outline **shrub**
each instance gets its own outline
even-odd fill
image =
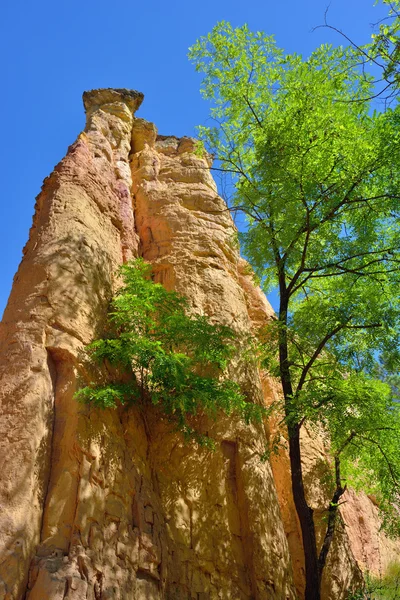
[[[228,364],[240,344],[234,331],[227,326],[212,323],[207,316],[190,314],[187,298],[175,292],[168,291],[160,284],[151,281],[151,267],[140,258],[121,266],[119,273],[123,281],[123,285],[112,301],[109,317],[109,330],[106,336],[91,343],[86,349],[89,359],[98,365],[108,364],[113,367],[111,381],[94,382],[75,393],[77,400],[90,403],[99,408],[112,408],[129,403],[160,405],[163,411],[184,435],[194,438],[201,444],[212,445],[211,440],[197,432],[189,422],[195,415],[204,414],[215,418],[220,410],[229,415],[235,411],[248,423],[251,419],[260,420],[264,411],[260,406],[247,402],[238,384],[226,377]]]

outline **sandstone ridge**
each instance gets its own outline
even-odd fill
[[[156,280],[187,295],[193,310],[247,333],[274,314],[266,299],[255,285],[237,247],[236,228],[210,174],[210,158],[196,156],[194,139],[158,135],[155,125],[134,116],[143,99],[142,93],[123,89],[100,89],[83,93],[87,125],[45,183],[37,199],[33,223],[0,329],[0,600],[118,600],[293,600],[302,596],[303,584],[301,538],[293,509],[287,459],[284,454],[271,463],[259,461],[275,423],[249,427],[234,418],[198,423],[217,438],[217,450],[212,453],[183,442],[158,412],[136,408],[101,411],[78,405],[72,394],[88,377],[80,359],[82,347],[102,332],[118,264],[139,255],[153,264]],[[341,600],[348,586],[360,581],[360,568],[378,571],[393,558],[394,547],[380,536],[376,510],[365,496],[350,498],[343,517],[346,523],[331,557],[324,586],[324,600]],[[234,364],[234,373],[253,402],[270,403],[280,392],[276,383],[250,365]],[[321,440],[309,434],[305,467],[311,481],[327,456]],[[324,490],[317,482],[310,490],[317,511],[325,500]],[[356,542],[361,529],[368,557]],[[366,517],[355,524],[352,510]]]

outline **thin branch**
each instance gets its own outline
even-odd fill
[[[324,19],[324,25],[320,25],[313,28],[313,31],[320,28],[327,28],[332,30],[339,34],[347,40],[350,44],[352,46],[358,50],[367,60],[372,62],[382,69],[385,67],[378,63],[374,57],[369,55],[363,48],[359,46],[349,37],[345,34],[339,29],[329,24],[327,20],[327,15],[329,7],[325,10]]]
[[[244,96],[244,99],[246,103],[253,115],[259,127],[263,128],[262,122],[259,118],[252,106],[250,102],[247,97],[248,96]]]
[[[330,339],[346,326],[348,321],[352,318],[350,316],[347,322],[336,327],[330,332],[325,335],[318,345],[313,354],[307,363],[300,377],[299,382],[296,389],[296,394],[301,391],[306,379],[307,374]]]
[[[362,252],[345,257],[339,260],[334,262],[328,263],[319,267],[304,268],[304,272],[315,272],[321,270],[329,269],[330,268],[335,267],[356,258],[378,254],[389,254],[394,252],[400,250],[400,248],[392,247],[377,250],[373,250]]]
[[[348,324],[353,317],[351,315],[345,323],[340,324],[331,331],[325,335],[318,345],[313,354],[306,365],[300,377],[299,382],[296,389],[296,394],[301,391],[306,380],[307,375],[309,371],[328,342],[340,331],[346,329],[366,329],[382,327],[382,323],[377,323],[354,325],[350,325]]]
[[[393,481],[396,487],[400,487],[400,484],[398,479],[396,476],[391,463],[382,447],[378,441],[368,437],[362,435],[358,435],[359,438],[369,442],[377,446],[386,463],[387,463],[388,468]]]

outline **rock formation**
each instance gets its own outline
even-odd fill
[[[1,326],[0,341],[0,505],[0,600],[103,600],[107,599],[136,600],[291,600],[301,596],[303,585],[300,535],[291,497],[287,458],[284,453],[270,464],[259,461],[273,423],[250,427],[231,417],[200,423],[219,441],[214,453],[183,442],[158,412],[133,407],[102,411],[77,404],[72,394],[88,376],[80,359],[83,347],[102,332],[118,265],[139,254],[153,264],[156,280],[187,295],[193,310],[245,332],[274,314],[261,292],[254,285],[238,251],[234,224],[211,176],[207,159],[195,155],[193,139],[158,136],[155,126],[133,115],[144,97],[136,91],[106,89],[84,93],[87,126],[43,186],[37,200],[34,221]],[[359,567],[378,570],[393,557],[393,547],[379,535],[376,509],[368,499],[351,494],[342,515],[346,524],[332,553],[324,587],[325,599],[340,600],[349,585],[359,580]],[[254,402],[269,402],[280,392],[277,384],[255,371],[254,367],[237,364],[234,372]],[[314,479],[321,461],[328,460],[321,439],[307,440],[306,471]],[[310,493],[317,509],[325,501],[323,489],[317,480]]]

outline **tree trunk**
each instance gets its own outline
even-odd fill
[[[289,427],[289,451],[291,468],[292,490],[297,514],[299,518],[302,534],[305,564],[306,587],[305,592],[305,600],[320,600],[320,587],[321,583],[319,573],[318,557],[315,531],[315,527],[313,519],[313,511],[308,505],[305,497],[302,472],[300,444],[300,426],[296,424]]]
[[[312,510],[307,503],[304,490],[301,459],[300,436],[300,424],[293,413],[295,407],[293,401],[293,390],[289,365],[287,330],[287,322],[288,298],[284,282],[280,282],[280,304],[279,319],[281,323],[279,334],[279,353],[281,380],[285,401],[285,415],[287,420],[289,439],[289,454],[290,460],[292,489],[296,510],[299,520],[302,534],[305,564],[306,587],[305,594],[305,600],[320,600],[320,593],[321,579],[319,573],[319,569],[315,529]]]

